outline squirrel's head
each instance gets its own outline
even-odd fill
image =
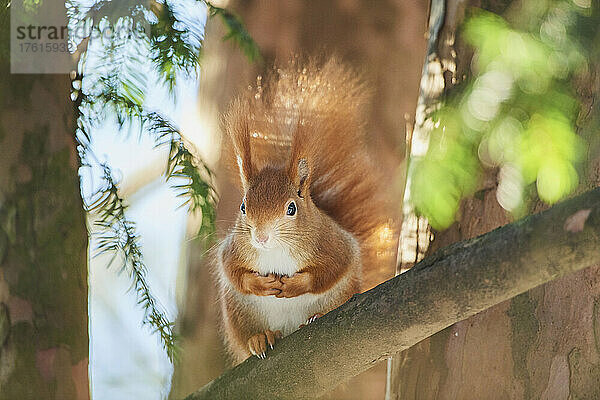
[[[314,211],[309,191],[309,181],[310,171],[307,160],[303,158],[297,162],[296,168],[286,168],[266,167],[251,176],[246,175],[241,167],[240,170],[245,194],[240,205],[240,221],[245,228],[244,233],[249,234],[250,244],[259,249],[268,249],[278,247],[294,247],[300,240],[310,222],[311,215]]]
[[[228,130],[240,175],[243,197],[240,206],[240,216],[241,230],[250,235],[250,240],[254,247],[267,249],[279,246],[294,247],[300,242],[300,236],[306,232],[316,210],[310,196],[311,164],[313,157],[308,150],[311,136],[308,134],[309,126],[303,124],[300,117],[293,136],[287,165],[277,165],[267,164],[259,169],[253,159],[250,130],[249,126],[251,122],[247,116],[241,115],[242,108],[234,108],[237,112],[230,116]]]

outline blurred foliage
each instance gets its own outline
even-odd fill
[[[442,105],[430,116],[434,124],[426,156],[414,160],[411,192],[416,211],[428,218],[434,228],[443,229],[453,224],[461,199],[476,192],[484,168],[499,168],[498,200],[501,206],[516,216],[522,215],[536,196],[548,204],[554,203],[573,192],[578,185],[582,163],[587,155],[587,143],[575,132],[579,105],[575,97],[574,78],[588,69],[586,46],[588,34],[580,32],[592,23],[597,27],[600,21],[590,9],[566,0],[526,2],[518,17],[517,29],[500,16],[480,10],[475,10],[462,27],[461,36],[474,50],[471,76],[450,92]]]
[[[207,3],[211,17],[220,16],[227,31],[223,39],[224,40],[232,40],[243,52],[250,61],[263,61],[258,47],[247,31],[239,17],[228,10],[223,8],[217,7],[209,3]]]
[[[134,224],[126,216],[125,199],[119,197],[118,186],[108,164],[99,162],[91,150],[91,131],[108,119],[115,118],[121,127],[139,127],[139,134],[151,134],[157,147],[167,146],[169,154],[164,175],[191,212],[201,212],[202,221],[198,236],[209,239],[214,232],[216,193],[212,185],[213,175],[204,162],[192,154],[184,137],[172,122],[147,105],[148,79],[156,79],[152,84],[166,87],[173,97],[175,85],[179,76],[197,76],[200,61],[204,27],[197,20],[186,15],[186,6],[183,1],[122,0],[114,1],[103,0],[84,7],[82,1],[68,0],[67,6],[71,32],[77,32],[73,45],[85,49],[80,61],[80,69],[73,81],[72,96],[79,111],[77,139],[79,143],[79,154],[83,165],[97,165],[104,170],[102,187],[86,206],[98,216],[99,238],[99,251],[121,252],[124,260],[122,271],[129,273],[140,304],[145,310],[144,322],[157,332],[171,361],[176,353],[173,326],[146,281],[146,271]],[[225,9],[214,7],[207,2],[197,2],[210,10],[209,16],[220,15],[229,34],[223,39],[232,38],[252,61],[260,58],[258,48],[239,19]],[[91,58],[93,68],[85,68]]]

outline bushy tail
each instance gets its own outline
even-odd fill
[[[361,245],[363,266],[363,289],[368,289],[387,277],[393,270],[395,247],[395,230],[391,219],[390,202],[387,196],[391,191],[382,185],[381,173],[368,153],[364,140],[363,109],[369,94],[357,73],[334,59],[323,63],[313,60],[303,64],[294,59],[284,68],[274,70],[265,83],[259,78],[256,87],[250,89],[233,103],[225,119],[227,132],[233,132],[233,146],[247,147],[248,158],[252,160],[252,167],[258,170],[267,165],[288,165],[291,159],[307,158],[310,168],[310,193],[315,204],[344,228],[355,235]],[[231,154],[231,166],[238,167]]]

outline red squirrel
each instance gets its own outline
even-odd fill
[[[357,73],[334,59],[326,62],[309,61],[303,66],[297,61],[274,71],[264,84],[260,77],[256,86],[234,100],[224,118],[226,133],[229,139],[231,166],[239,171],[242,195],[237,221],[218,249],[217,273],[226,342],[235,360],[241,362],[252,354],[264,359],[268,347],[273,348],[275,340],[296,330],[303,324],[339,306],[360,290],[369,269],[376,269],[376,232],[390,220],[381,179],[364,143],[362,112],[368,93]]]

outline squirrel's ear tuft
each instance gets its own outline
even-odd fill
[[[239,170],[242,187],[245,192],[248,189],[249,183],[252,178],[255,175],[251,157],[249,134],[245,139],[239,142],[234,145],[235,151],[236,160]]]
[[[288,176],[298,189],[298,194],[301,198],[308,194],[310,183],[311,167],[308,162],[312,163],[310,154],[311,144],[311,140],[310,130],[314,128],[308,126],[302,117],[300,117],[292,140],[290,160],[288,167]]]
[[[302,158],[298,160],[296,176],[296,182],[298,189],[298,195],[303,198],[308,192],[309,184],[310,168],[306,159]]]
[[[244,192],[248,190],[250,175],[249,177],[248,171],[245,171],[243,158],[238,154],[236,157],[237,164],[239,168],[240,179]]]
[[[238,170],[243,191],[247,191],[249,185],[256,173],[256,168],[252,158],[251,149],[251,126],[252,120],[251,105],[245,97],[239,97],[233,101],[224,117],[224,130],[229,140],[226,147],[227,153],[227,162],[232,171]]]
[[[231,127],[230,136],[232,143],[237,165],[238,166],[242,187],[245,192],[248,189],[249,183],[255,174],[255,169],[252,160],[251,153],[250,134],[247,121],[243,120],[239,120],[236,124]]]

